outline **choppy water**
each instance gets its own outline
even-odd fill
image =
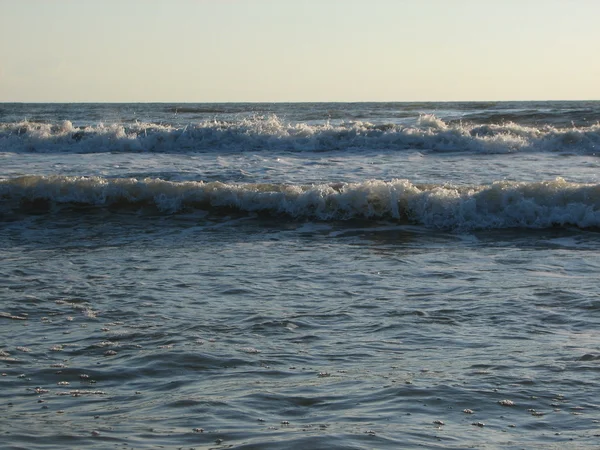
[[[600,189],[598,170],[600,102],[537,103],[117,105],[0,105],[0,447],[5,448],[412,448],[597,448],[600,444],[600,293],[597,274],[600,267]]]

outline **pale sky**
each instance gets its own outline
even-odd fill
[[[600,0],[0,0],[0,102],[97,102],[388,101],[511,100],[600,100]]]

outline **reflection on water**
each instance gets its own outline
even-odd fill
[[[563,232],[504,233],[504,238],[440,233],[395,225],[282,223],[261,219],[220,221],[160,217],[91,219],[71,224],[62,215],[53,222],[33,218],[26,224],[3,224],[0,288],[3,297],[0,394],[0,441],[5,446],[43,448],[129,446],[142,449],[160,446],[265,448],[503,446],[508,442],[552,446],[576,443],[581,448],[595,448],[598,413],[594,392],[598,390],[596,288],[591,271],[598,270],[597,242]],[[579,244],[588,246],[584,265]]]

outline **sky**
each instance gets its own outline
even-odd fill
[[[0,0],[0,102],[253,102],[368,101],[596,100],[600,99],[600,0]]]

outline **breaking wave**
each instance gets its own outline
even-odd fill
[[[432,115],[422,115],[413,125],[391,124],[376,124],[360,121],[316,124],[286,122],[274,115],[227,121],[210,120],[182,127],[154,123],[112,124],[76,127],[69,121],[56,124],[34,122],[0,123],[0,152],[25,153],[29,152],[50,153],[152,152],[159,153],[173,153],[225,151],[238,152],[267,150],[301,152],[350,151],[399,151],[413,149],[438,152],[505,153],[520,152],[569,152],[592,154],[600,151],[600,124],[582,127],[559,128],[548,125],[540,127],[520,125],[512,122],[500,124],[482,124],[455,122],[447,123]]]
[[[515,228],[544,228],[556,226],[600,227],[600,185],[571,183],[559,178],[551,181],[530,183],[502,181],[488,185],[468,186],[438,185],[418,185],[402,179],[388,181],[372,180],[359,183],[332,183],[309,185],[277,184],[228,184],[220,182],[174,182],[157,179],[45,176],[25,176],[0,180],[0,212],[7,214],[13,213],[60,214],[63,209],[78,210],[122,208],[133,211],[151,208],[160,214],[174,214],[188,211],[201,210],[216,213],[223,210],[305,220],[337,221],[356,219],[389,220],[418,224],[429,228],[459,230]]]

